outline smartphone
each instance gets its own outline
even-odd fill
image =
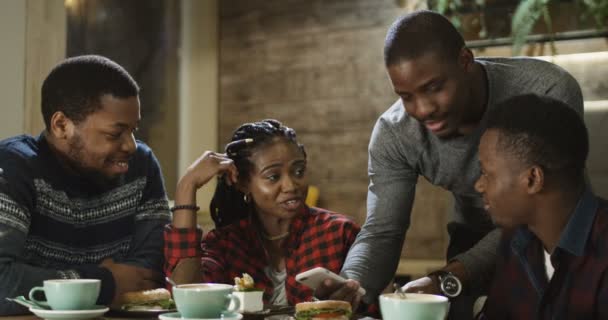
[[[325,268],[321,267],[317,267],[298,274],[295,279],[299,282],[313,289],[318,288],[325,279],[330,279],[339,283],[343,283],[347,280],[342,277]],[[359,295],[365,295],[366,292],[364,288],[360,287],[358,291]]]

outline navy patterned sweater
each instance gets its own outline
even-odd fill
[[[26,295],[33,286],[41,286],[43,280],[62,278],[94,278],[103,280],[98,304],[109,304],[114,296],[115,282],[109,269],[98,267],[102,260],[111,257],[117,262],[130,264],[162,271],[163,259],[163,227],[171,220],[162,176],[158,162],[149,147],[138,141],[137,150],[129,162],[129,170],[116,185],[102,189],[65,170],[52,153],[44,136],[34,137],[23,135],[0,141],[0,253],[0,315],[18,314],[26,312],[25,308],[5,300],[5,298]]]

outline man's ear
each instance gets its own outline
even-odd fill
[[[55,138],[60,139],[65,139],[70,137],[73,133],[74,129],[74,125],[73,121],[66,116],[63,112],[57,110],[52,116],[50,120],[50,126],[49,131]]]
[[[471,72],[473,70],[474,62],[474,56],[472,52],[469,48],[465,47],[463,47],[460,51],[458,58],[458,64],[459,64],[461,68],[467,72]]]
[[[526,170],[525,175],[525,181],[526,187],[528,194],[535,194],[540,192],[543,190],[545,182],[544,171],[540,166],[534,165]]]

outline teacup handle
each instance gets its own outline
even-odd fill
[[[41,301],[34,298],[34,293],[38,291],[44,291],[44,288],[42,287],[35,287],[31,289],[28,296],[30,301],[42,307],[49,308],[50,308],[50,305],[45,301]]]
[[[233,304],[232,305],[233,307],[231,308],[229,307],[225,312],[230,313],[234,313],[238,311],[240,307],[240,300],[235,296],[231,294],[227,294],[226,297],[227,298],[231,300]],[[229,304],[230,307],[230,305],[232,304]]]

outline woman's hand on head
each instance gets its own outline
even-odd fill
[[[228,158],[226,154],[213,152],[214,151],[206,151],[197,159],[193,162],[187,170],[185,176],[181,179],[188,179],[191,184],[197,189],[209,182],[213,177],[223,175],[225,174],[227,184],[233,184],[237,182],[238,175],[238,171],[232,159]]]
[[[238,174],[238,171],[233,161],[223,154],[210,151],[206,151],[188,167],[186,173],[182,176],[177,185],[176,189],[174,202],[175,206],[185,205],[190,206],[196,206],[197,202],[196,197],[196,191],[216,176],[225,174],[227,183],[236,183]],[[175,228],[191,228],[196,227],[197,223],[196,210],[178,210],[174,211],[172,223]]]

